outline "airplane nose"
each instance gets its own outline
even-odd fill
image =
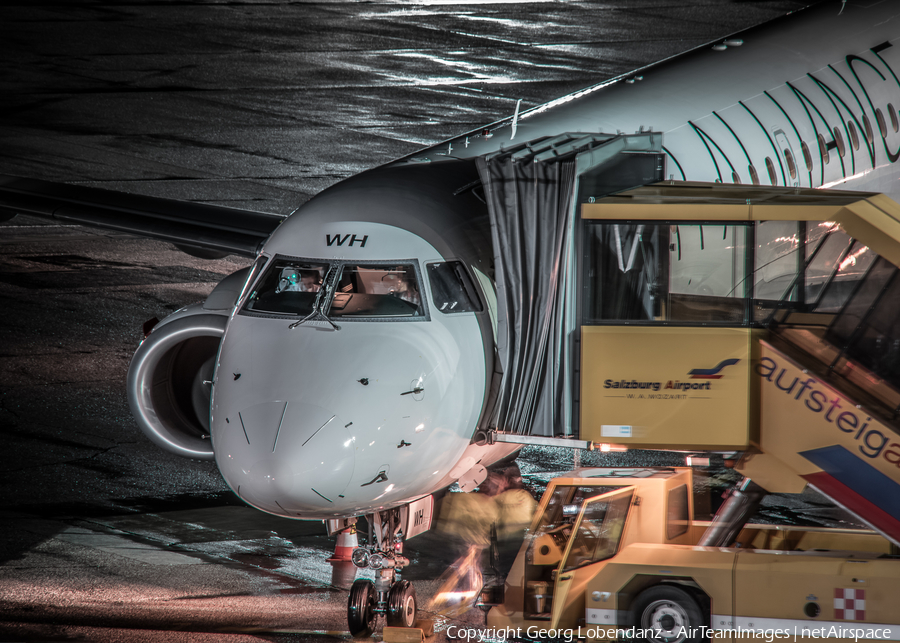
[[[251,406],[217,423],[214,417],[213,436],[217,464],[228,485],[246,502],[265,511],[288,516],[300,516],[309,512],[321,513],[333,508],[337,513],[344,492],[353,474],[355,460],[353,439],[347,427],[336,414],[316,405],[302,402],[275,400]]]

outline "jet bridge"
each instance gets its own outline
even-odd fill
[[[627,135],[569,133],[505,147],[499,152],[476,158],[491,220],[498,305],[497,359],[499,388],[488,426],[508,435],[572,436],[577,367],[577,237],[578,205],[619,191],[659,181],[663,176],[662,134],[649,132]]]
[[[745,450],[739,469],[768,491],[799,492],[808,482],[896,542],[900,542],[900,263],[900,205],[882,195],[819,190],[764,188],[666,182],[630,190],[580,206],[580,335],[581,339],[580,438],[589,441],[612,442],[634,447],[688,450]]]
[[[842,191],[658,181],[664,173],[661,135],[646,133],[631,136],[563,135],[515,146],[477,160],[492,220],[498,300],[498,345],[503,378],[491,423],[496,441],[567,443],[580,447],[601,443],[630,448],[745,452],[738,469],[769,492],[799,492],[809,483],[900,544],[900,205],[883,195]]]

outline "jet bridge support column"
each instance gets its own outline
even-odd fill
[[[733,543],[747,522],[755,513],[763,499],[767,494],[766,490],[748,478],[744,478],[742,482],[733,490],[714,516],[712,523],[698,542],[698,546],[721,547],[728,547]]]

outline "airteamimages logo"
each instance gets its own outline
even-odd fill
[[[737,364],[741,360],[732,358],[721,361],[718,365],[710,369],[692,369],[688,373],[692,379],[720,379],[722,376],[721,372],[725,367]]]

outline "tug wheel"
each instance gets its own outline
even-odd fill
[[[417,602],[415,590],[410,581],[404,580],[394,583],[390,590],[388,598],[388,604],[387,625],[397,627],[413,627],[416,621]]]
[[[348,603],[348,624],[351,635],[355,637],[366,637],[371,635],[374,630],[376,617],[375,613],[376,593],[373,581],[365,579],[358,579],[353,584],[350,591]]]
[[[643,639],[649,643],[682,643],[690,641],[704,641],[709,638],[700,628],[709,624],[696,600],[690,593],[679,587],[670,585],[659,585],[643,591],[635,600],[632,621],[635,627],[644,631]]]

